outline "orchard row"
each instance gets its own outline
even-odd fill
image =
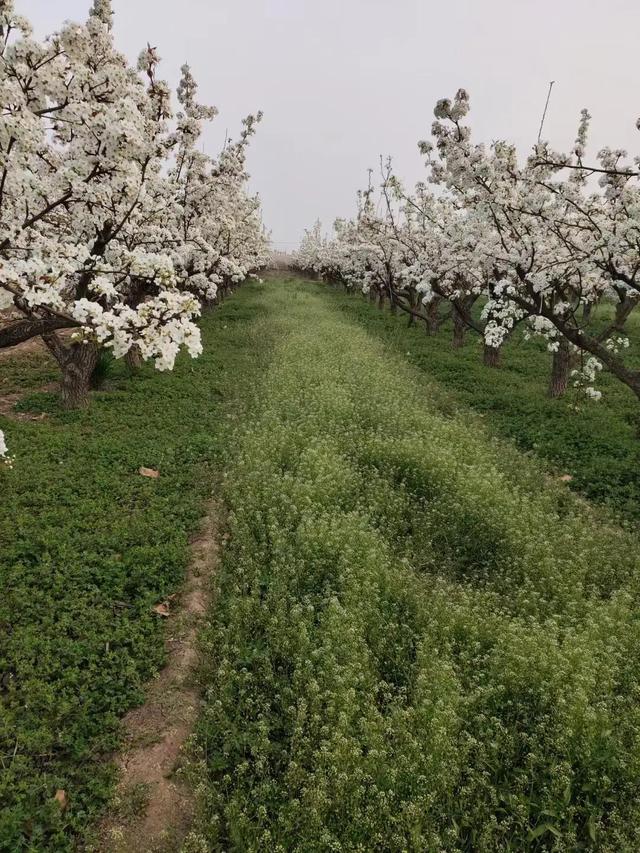
[[[432,334],[448,317],[453,319],[454,345],[461,345],[468,329],[485,339],[484,362],[496,367],[504,342],[518,330],[545,338],[553,362],[549,394],[562,396],[570,383],[593,399],[600,398],[596,376],[605,368],[640,398],[640,371],[630,355],[625,327],[640,298],[640,158],[630,163],[624,150],[601,149],[595,165],[584,160],[590,117],[584,109],[572,153],[557,153],[544,141],[524,160],[513,145],[500,141],[487,146],[473,142],[468,124],[469,96],[461,89],[452,100],[438,101],[432,130],[433,142],[421,141],[418,148],[426,160],[428,180],[407,191],[393,170],[391,160],[382,160],[379,198],[370,177],[368,188],[358,194],[357,216],[350,220],[336,220],[333,237],[324,239],[320,223],[305,233],[296,259],[300,269],[357,288],[409,315],[411,322],[422,322]],[[610,322],[604,323],[595,307],[606,302],[615,305]]]

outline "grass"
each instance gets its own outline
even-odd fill
[[[640,849],[640,691],[639,555],[636,538],[581,501],[468,412],[377,334],[366,333],[335,297],[313,285],[275,284],[269,298],[279,327],[278,342],[253,409],[237,428],[222,490],[230,512],[230,542],[219,577],[218,605],[204,639],[210,688],[199,732],[199,754],[192,771],[200,790],[200,817],[187,850],[242,851],[573,850],[630,851]]]
[[[356,322],[394,351],[401,354],[450,392],[451,400],[461,408],[470,408],[483,415],[494,434],[512,440],[521,451],[534,453],[556,474],[568,474],[573,478],[570,487],[595,502],[606,505],[621,518],[637,523],[640,517],[640,404],[628,389],[610,376],[602,375],[597,382],[604,394],[602,401],[594,404],[572,390],[564,399],[552,400],[546,396],[551,358],[541,341],[524,342],[518,332],[506,346],[501,369],[490,369],[483,366],[481,345],[477,336],[468,335],[466,345],[458,351],[451,347],[451,323],[444,325],[435,337],[427,337],[423,326],[408,329],[406,315],[393,316],[387,311],[382,312],[361,297],[318,284],[314,288],[325,291],[325,298],[347,318]],[[640,315],[631,315],[627,332],[632,342],[631,357],[640,364]],[[611,315],[611,308],[603,307],[599,311],[602,324]]]
[[[15,357],[8,356],[9,351],[0,353],[0,394],[24,393],[25,390],[35,389],[45,384],[53,382],[59,378],[59,372],[53,359],[45,352],[31,352]]]
[[[229,511],[229,542],[217,582],[216,603],[202,640],[207,695],[190,772],[199,796],[198,819],[185,851],[559,851],[595,850],[616,853],[640,850],[640,554],[635,530],[615,525],[608,510],[586,502],[548,472],[573,474],[571,485],[634,523],[638,517],[634,401],[611,384],[602,405],[580,407],[544,398],[548,356],[535,345],[510,347],[501,371],[483,369],[474,343],[458,354],[432,339],[356,298],[294,280],[249,285],[203,322],[205,352],[198,361],[182,360],[173,374],[159,375],[146,368],[133,379],[122,364],[109,367],[108,392],[96,392],[88,412],[64,413],[53,395],[37,390],[56,375],[49,359],[39,355],[0,362],[3,392],[30,391],[18,408],[47,415],[39,421],[0,419],[16,459],[14,469],[0,469],[0,801],[0,850],[76,850],[113,790],[108,754],[118,744],[120,717],[141,699],[144,684],[163,663],[163,628],[151,607],[179,587],[205,501],[214,491]],[[158,481],[138,476],[141,465],[161,470]],[[63,811],[53,796],[61,787],[69,803]]]
[[[163,664],[163,627],[151,607],[179,587],[188,556],[188,536],[197,528],[221,458],[225,457],[228,426],[242,409],[245,387],[255,380],[270,351],[269,307],[258,285],[241,291],[219,311],[203,319],[206,352],[197,362],[184,357],[175,372],[164,376],[147,367],[133,380],[122,363],[111,371],[109,393],[96,393],[88,412],[63,413],[54,394],[37,392],[38,385],[56,377],[50,360],[38,354],[0,361],[3,391],[32,390],[18,408],[48,413],[46,419],[34,422],[0,418],[16,462],[13,469],[0,468],[0,673],[0,850],[70,850],[109,796],[113,773],[104,758],[118,742],[120,716],[141,699],[144,682]],[[141,465],[161,470],[159,480],[149,480],[136,473]],[[57,789],[65,790],[69,806],[62,811],[54,798]]]

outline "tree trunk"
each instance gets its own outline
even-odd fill
[[[485,366],[496,368],[500,366],[500,348],[493,347],[484,343],[483,362]]]
[[[602,339],[589,335],[583,330],[572,327],[569,323],[565,323],[549,310],[545,310],[543,314],[576,348],[585,350],[596,357],[613,375],[630,388],[636,397],[640,400],[640,370],[628,367],[620,356],[609,349],[602,343]]]
[[[585,302],[583,305],[582,316],[582,321],[586,323],[589,321],[592,312],[593,304],[589,302]]]
[[[453,315],[453,339],[452,343],[454,348],[460,348],[464,345],[465,339],[466,325],[454,306]]]
[[[56,334],[42,336],[44,341],[60,366],[62,373],[60,388],[60,395],[63,408],[68,409],[76,409],[88,407],[90,398],[90,385],[92,375],[97,363],[99,350],[95,343],[73,343],[69,346],[64,346]]]
[[[629,316],[638,303],[637,299],[626,297],[625,299],[616,304],[615,317],[613,328],[616,332],[622,333],[624,329],[627,320]]]
[[[426,323],[426,329],[427,335],[432,336],[437,334],[440,324],[438,312],[439,310],[440,298],[435,296],[425,305]]]
[[[379,310],[383,310],[384,309],[385,301],[385,296],[384,292],[381,290],[379,291],[378,302],[378,306]]]
[[[397,314],[397,309],[396,298],[390,291],[389,296],[390,313],[394,315]]]
[[[412,288],[409,292],[408,300],[410,309],[413,312],[417,311],[417,295]],[[412,327],[415,323],[416,318],[414,313],[409,313],[408,320],[408,327]]]
[[[639,303],[639,300],[625,296],[615,305],[615,315],[614,319],[598,337],[600,341],[605,341],[615,333],[621,334],[624,333],[626,323],[631,313]]]
[[[68,409],[84,408],[88,406],[91,377],[96,365],[98,356],[98,350],[95,344],[89,343],[87,344],[74,344],[70,347],[69,356],[62,367],[61,400],[63,408]]]
[[[143,361],[141,352],[138,346],[134,344],[125,355],[125,362],[130,370],[131,372],[136,372],[142,367]]]
[[[557,351],[553,352],[552,367],[548,393],[551,398],[559,398],[565,394],[569,383],[571,363],[571,354],[568,341],[562,337],[559,342],[559,347]]]

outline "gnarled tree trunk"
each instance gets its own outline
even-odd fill
[[[138,346],[134,344],[125,355],[125,362],[130,370],[134,372],[138,371],[142,367],[143,361],[141,352]]]
[[[458,312],[454,307],[453,314],[453,335],[452,344],[454,348],[459,348],[464,345],[465,339],[466,324]]]
[[[496,368],[500,366],[500,355],[501,351],[500,348],[491,346],[485,343],[483,353],[483,362],[485,366]]]
[[[409,305],[411,312],[417,312],[417,307],[418,301],[416,292],[415,292],[412,287],[409,291],[408,299]],[[408,320],[408,327],[412,327],[415,323],[416,318],[415,313],[409,313]]]
[[[559,341],[559,348],[553,352],[552,367],[548,393],[551,398],[557,398],[563,396],[567,389],[569,383],[571,364],[571,354],[568,341],[563,337]]]
[[[91,378],[97,363],[99,351],[97,345],[91,342],[85,343],[75,343],[65,346],[57,335],[54,333],[42,336],[44,341],[60,366],[62,373],[60,392],[62,406],[66,409],[77,409],[87,407],[89,403]]]
[[[425,305],[426,327],[426,332],[428,336],[436,335],[440,327],[439,308],[441,300],[440,298],[435,296]]]
[[[625,297],[625,299],[616,304],[615,315],[615,320],[613,324],[613,329],[617,332],[622,333],[628,318],[631,313],[638,304],[638,300],[633,298]]]
[[[615,306],[615,314],[614,319],[599,336],[600,341],[606,341],[609,337],[615,333],[620,334],[624,333],[625,326],[628,319],[633,310],[638,306],[639,300],[625,295]]]

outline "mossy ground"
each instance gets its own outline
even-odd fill
[[[143,697],[142,686],[163,664],[163,627],[152,607],[179,588],[189,553],[188,538],[197,528],[228,450],[229,425],[241,415],[249,387],[260,381],[260,369],[268,361],[272,340],[269,304],[257,283],[202,320],[206,353],[196,361],[184,357],[173,374],[160,374],[148,366],[134,379],[120,362],[110,377],[109,390],[95,393],[89,411],[63,413],[53,392],[40,393],[36,388],[56,377],[47,356],[34,353],[0,361],[5,390],[32,389],[19,405],[23,411],[44,412],[47,417],[33,422],[0,417],[15,460],[13,470],[0,469],[0,698],[0,850],[68,850],[102,806],[111,790],[112,773],[103,759],[118,741],[120,717]],[[152,481],[137,474],[141,465],[160,470],[160,478]],[[64,812],[53,798],[57,789],[65,789],[68,805]]]

